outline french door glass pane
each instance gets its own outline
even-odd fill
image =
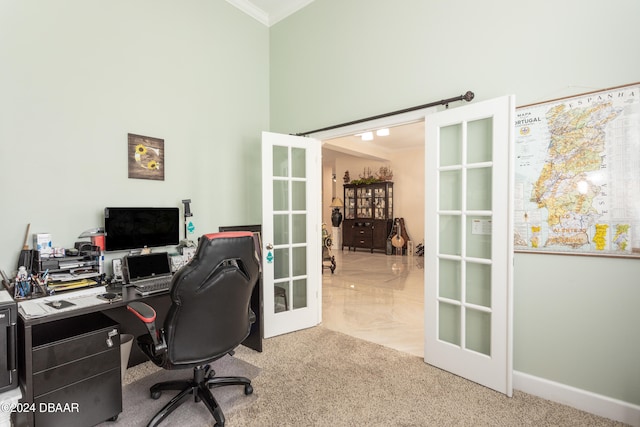
[[[467,224],[466,255],[470,257],[489,259],[491,259],[491,231],[485,234],[485,230],[491,227],[490,223],[491,219],[490,217],[467,217]],[[476,226],[474,228],[474,221],[476,222]]]
[[[274,278],[275,280],[289,277],[289,248],[281,248],[279,249],[274,249]]]
[[[438,338],[443,341],[460,346],[461,342],[460,336],[461,316],[460,306],[450,304],[440,301],[438,304],[438,323],[439,321],[438,330]]]
[[[278,146],[273,146],[273,177],[288,177],[288,147]]]
[[[468,262],[466,264],[466,302],[473,304],[490,308],[491,306],[491,265]]]
[[[461,217],[456,215],[441,215],[439,218],[440,224],[439,253],[451,255],[461,255]]]
[[[472,210],[491,210],[492,196],[492,168],[488,167],[483,168],[478,168],[468,169],[467,174],[467,209]]]
[[[293,269],[292,274],[294,276],[302,276],[307,274],[307,264],[306,247],[293,247],[292,250],[292,265]]]
[[[307,307],[307,279],[299,279],[293,281],[293,309],[303,308]]]
[[[462,164],[462,124],[457,124],[440,128],[440,166],[445,166],[458,165]]]
[[[274,245],[281,245],[289,243],[289,214],[274,214],[273,219],[274,241]]]
[[[439,259],[439,279],[438,296],[440,297],[447,298],[459,301],[461,300],[461,265],[460,261],[444,259]]]
[[[302,148],[291,148],[292,166],[292,177],[299,178],[304,178],[306,175],[306,150]]]
[[[273,211],[279,211],[288,210],[289,203],[288,192],[288,181],[278,180],[273,180]]]
[[[289,309],[288,302],[290,299],[290,295],[287,283],[283,283],[274,286],[274,313],[284,312]]]
[[[461,170],[454,170],[452,171],[444,171],[440,172],[440,210],[462,210],[462,199],[461,195],[462,189],[462,177]]]
[[[306,210],[306,182],[302,181],[292,181],[292,210]]]
[[[293,214],[292,217],[292,243],[296,244],[297,243],[306,243],[306,214]]]
[[[490,313],[468,308],[466,311],[466,320],[465,324],[466,328],[466,335],[465,346],[469,349],[490,356],[491,354],[491,315]]]
[[[467,127],[467,138],[468,142],[467,153],[467,163],[473,163],[492,161],[492,144],[493,122],[492,117],[468,122]]]

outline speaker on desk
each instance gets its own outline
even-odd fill
[[[30,250],[21,250],[18,261],[17,269],[22,266],[26,267],[28,272],[33,272],[33,266],[34,258],[38,257],[38,252],[35,250]]]

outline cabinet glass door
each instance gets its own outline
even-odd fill
[[[355,219],[355,192],[354,188],[344,188],[344,212],[345,214],[344,219]]]
[[[372,191],[370,187],[368,188],[357,188],[357,217],[363,219],[367,219],[372,218],[372,204],[373,206],[372,197]]]
[[[376,219],[385,219],[386,209],[386,194],[385,187],[381,186],[374,189],[374,203],[375,209],[374,214]]]
[[[388,185],[388,189],[387,193],[388,193],[387,215],[386,219],[390,220],[393,219],[393,187],[392,185]]]

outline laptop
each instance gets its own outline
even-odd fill
[[[135,286],[136,292],[142,295],[147,295],[168,290],[170,286],[172,274],[171,261],[168,252],[159,252],[142,255],[133,255],[125,256],[123,260],[123,275],[126,283]]]

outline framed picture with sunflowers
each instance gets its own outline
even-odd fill
[[[164,156],[164,140],[156,138],[128,133],[128,177],[136,179],[164,180],[165,173],[164,172],[165,167]]]

